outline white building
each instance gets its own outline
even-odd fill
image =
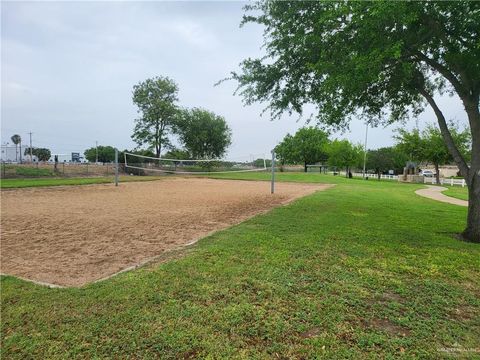
[[[20,162],[20,158],[24,159],[24,156],[21,157],[20,151],[20,147],[11,146],[7,145],[1,145],[1,155],[0,160],[3,162]]]

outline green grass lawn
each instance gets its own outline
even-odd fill
[[[442,194],[463,200],[468,200],[468,191],[467,187],[461,188],[463,187],[448,187],[448,190],[442,192],[444,193]]]
[[[17,175],[28,177],[45,176],[54,176],[54,174],[51,170],[43,168],[31,168],[17,167],[15,170]]]
[[[124,273],[109,280],[77,289],[50,289],[10,277],[2,277],[2,354],[3,358],[206,358],[310,358],[341,359],[415,357],[434,359],[453,355],[440,350],[448,347],[463,350],[480,349],[480,246],[455,239],[453,234],[460,232],[465,224],[466,209],[417,196],[413,191],[423,186],[374,181],[354,180],[316,174],[288,174],[278,174],[279,181],[332,182],[338,184],[334,188],[314,194],[206,238],[173,260]],[[235,178],[268,179],[268,174],[238,174]],[[457,353],[464,357],[474,357],[474,352]]]
[[[105,183],[113,183],[113,177],[89,177],[85,178],[80,177],[76,178],[52,178],[14,179],[1,179],[0,184],[0,188],[18,188],[31,187],[54,186],[77,185],[102,184]],[[158,180],[165,177],[147,176],[119,176],[119,182],[142,181]]]

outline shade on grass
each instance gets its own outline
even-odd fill
[[[334,182],[338,185],[332,189],[314,194],[201,240],[198,244],[169,262],[151,265],[80,289],[49,289],[9,277],[2,277],[2,351],[5,358],[99,357],[174,358],[203,357],[271,358],[276,356],[290,358],[384,358],[397,356],[439,358],[445,348],[475,349],[480,347],[480,246],[455,240],[453,234],[462,231],[467,209],[416,196],[413,191],[421,186],[387,182],[352,180],[315,174],[279,174],[279,180]],[[268,174],[237,174],[236,178],[268,178]]]

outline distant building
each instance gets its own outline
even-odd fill
[[[440,177],[445,177],[445,178],[458,176],[459,170],[458,166],[454,165],[441,165],[443,166],[439,166]],[[436,171],[434,166],[429,164],[430,165],[420,166],[423,170],[431,170],[434,174]]]
[[[20,157],[21,159],[20,152],[20,147],[11,146],[5,145],[1,145],[1,156],[0,158],[2,162],[20,162]],[[23,156],[21,160],[25,160],[25,156]]]
[[[83,157],[81,156],[79,152],[72,152],[71,155],[71,161],[74,162],[81,162],[83,161]]]
[[[25,155],[23,155],[22,159],[22,163],[25,163],[38,162],[38,157],[36,155],[32,155],[32,157],[31,158],[29,154]]]
[[[83,156],[81,156],[79,152],[72,152],[69,154],[60,154],[52,153],[49,162],[54,162],[55,155],[59,156],[58,157],[58,162],[61,163],[67,162],[70,163],[72,162],[77,163],[83,162],[85,161]]]

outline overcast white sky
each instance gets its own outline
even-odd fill
[[[1,140],[3,145],[15,133],[21,134],[24,143],[28,142],[28,132],[33,132],[33,146],[49,147],[55,153],[82,152],[98,140],[99,144],[116,146],[121,149],[135,147],[130,138],[137,113],[131,99],[133,85],[147,78],[159,75],[171,77],[179,84],[179,105],[187,107],[203,107],[225,117],[233,131],[233,143],[229,151],[232,157],[268,153],[288,132],[292,133],[305,124],[285,115],[281,120],[271,121],[267,115],[260,116],[263,105],[244,107],[240,97],[232,95],[236,84],[230,81],[214,88],[214,83],[228,75],[244,58],[261,56],[262,28],[251,24],[239,29],[244,2],[1,2],[1,30]],[[457,98],[444,97],[438,101],[447,118],[465,121],[464,110]],[[391,133],[396,126],[385,129],[381,128],[369,130],[369,148],[392,145]],[[335,135],[363,143],[365,128],[361,122],[353,122],[349,133]],[[433,113],[429,108],[419,119],[420,126],[426,121],[434,121]],[[416,124],[412,119],[406,126],[410,128]]]

